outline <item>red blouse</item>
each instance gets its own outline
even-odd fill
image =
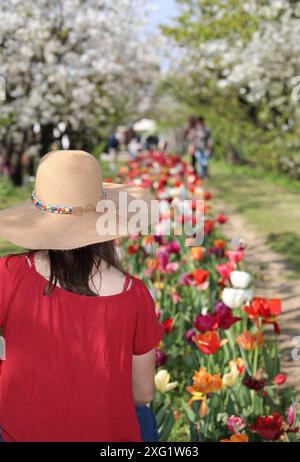
[[[132,386],[132,355],[144,354],[154,348],[162,339],[164,330],[156,315],[154,302],[145,284],[133,276],[131,286],[124,292],[114,295],[95,297],[75,294],[57,286],[49,297],[42,294],[47,281],[27,261],[25,255],[0,258],[0,324],[6,343],[6,359],[2,361],[0,380],[0,424],[4,441],[35,442],[41,441],[136,442],[142,441],[133,399]]]

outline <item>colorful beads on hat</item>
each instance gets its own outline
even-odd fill
[[[31,198],[32,204],[36,207],[44,211],[57,214],[72,214],[73,212],[73,208],[71,207],[61,206],[51,205],[43,202],[37,199],[35,195],[35,191],[32,191]]]

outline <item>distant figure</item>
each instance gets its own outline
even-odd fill
[[[132,126],[129,126],[125,133],[125,138],[124,142],[130,156],[133,161],[136,157],[141,148],[140,137],[133,128]]]
[[[146,138],[145,149],[150,151],[152,150],[156,150],[158,147],[159,141],[159,137],[155,134],[151,134]]]
[[[195,170],[202,180],[208,176],[208,167],[209,159],[212,153],[212,145],[211,131],[205,124],[204,117],[201,116],[197,118],[195,125],[190,132],[189,139],[190,139],[192,156],[192,164]]]
[[[212,153],[212,147],[213,145],[211,135],[211,131],[205,124],[204,117],[200,116],[197,120],[196,126],[194,143],[195,145],[195,156],[197,163],[197,172],[202,180],[208,176],[208,167],[209,159]]]
[[[119,146],[119,141],[116,136],[116,133],[114,132],[112,132],[109,137],[108,140],[108,144],[107,149],[108,147],[108,153],[110,149],[118,150]]]
[[[191,154],[191,163],[194,169],[196,169],[196,165],[195,150],[194,141],[197,121],[197,117],[192,115],[188,119],[188,124],[186,130],[185,128],[184,136],[184,140],[188,145],[187,149],[189,154],[190,156]]]

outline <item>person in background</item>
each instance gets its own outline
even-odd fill
[[[119,141],[116,135],[116,132],[113,130],[110,135],[108,139],[107,147],[107,151],[109,154],[113,153],[115,157],[117,153],[119,148]]]
[[[191,157],[191,164],[195,171],[196,167],[195,148],[194,143],[195,133],[196,131],[197,117],[193,115],[191,115],[188,119],[188,123],[184,133],[184,142],[187,143],[187,149],[188,153]]]
[[[205,124],[205,120],[203,116],[198,116],[195,128],[193,135],[194,155],[196,163],[196,170],[201,179],[205,179],[208,175],[208,168],[209,158],[211,157],[213,144],[212,142],[211,131]]]
[[[157,150],[159,142],[159,137],[158,135],[154,133],[155,134],[150,134],[146,139],[145,148],[148,152],[149,151]]]

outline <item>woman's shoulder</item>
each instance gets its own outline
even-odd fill
[[[143,301],[147,301],[152,302],[154,301],[151,290],[148,283],[147,283],[137,276],[136,275],[132,275],[130,276],[132,279],[132,283],[138,296],[137,295],[137,300],[138,302]]]
[[[12,271],[19,270],[21,266],[23,266],[24,265],[27,254],[23,253],[21,254],[10,254],[5,256],[1,256],[0,259],[0,271],[2,275],[7,273],[7,274]]]

